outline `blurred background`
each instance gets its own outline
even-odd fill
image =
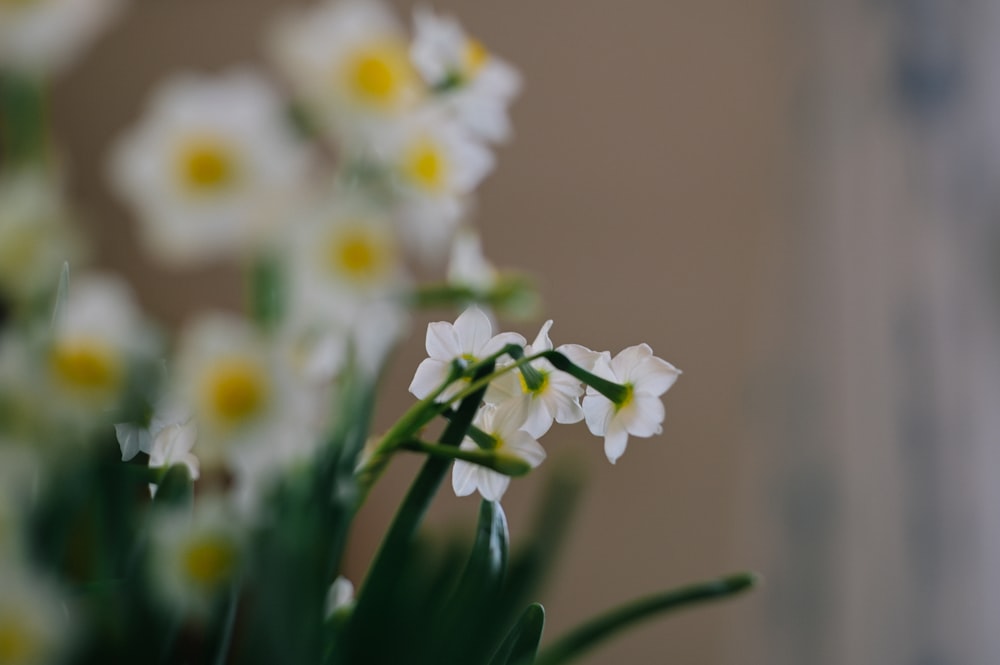
[[[1000,379],[997,264],[1000,161],[999,5],[941,0],[826,1],[647,0],[474,3],[438,0],[433,6],[456,15],[471,33],[522,71],[527,85],[513,112],[516,137],[499,154],[499,168],[482,189],[475,218],[492,261],[537,275],[555,343],[575,342],[614,352],[643,340],[686,373],[666,397],[668,414],[662,437],[634,441],[614,468],[582,425],[555,429],[546,439],[550,465],[575,466],[588,481],[557,570],[541,599],[549,610],[549,637],[612,605],[660,588],[745,568],[762,572],[764,585],[749,597],[647,624],[589,656],[584,663],[699,663],[941,665],[998,662],[1000,634],[992,624],[1000,609],[1000,516],[996,516]],[[217,71],[262,57],[264,26],[289,3],[276,0],[138,1],[54,90],[52,112],[73,198],[85,212],[99,262],[132,278],[148,311],[171,326],[200,308],[241,303],[239,274],[230,267],[179,273],[154,263],[142,253],[125,207],[110,194],[105,175],[109,142],[140,117],[148,93],[166,74],[179,70]],[[361,516],[348,562],[349,576],[358,581],[415,467],[396,463]],[[384,426],[411,401],[405,389],[421,357],[424,321],[418,321],[386,384],[379,419]],[[545,466],[505,496],[515,543],[527,530],[546,477]],[[432,522],[446,533],[473,521],[477,502],[442,496]],[[532,338],[542,320],[510,324]]]

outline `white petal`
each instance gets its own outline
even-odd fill
[[[531,350],[533,353],[537,353],[541,351],[554,349],[548,334],[553,324],[553,320],[551,319],[545,322],[531,345]]]
[[[614,465],[617,460],[626,450],[628,439],[628,434],[618,421],[614,420],[610,424],[606,433],[604,446],[606,455],[609,461]]]
[[[567,357],[571,362],[588,371],[593,372],[596,364],[600,358],[606,354],[609,356],[608,352],[599,352],[593,351],[581,345],[575,344],[565,344],[555,349]]]
[[[482,310],[476,307],[469,307],[456,320],[454,326],[462,353],[478,357],[480,351],[490,339],[492,335],[492,326],[490,320]]]
[[[603,396],[598,394],[589,394],[583,399],[582,407],[588,429],[596,436],[603,436],[607,432],[608,424],[614,414],[614,404],[609,400]]]
[[[662,430],[661,425],[665,415],[663,404],[658,396],[645,393],[634,393],[632,401],[619,415],[628,432],[633,435],[641,437],[647,437],[659,434]]]
[[[409,392],[420,399],[424,399],[435,391],[447,378],[449,374],[449,363],[429,358],[422,361],[418,367],[409,388]]]
[[[632,373],[627,380],[632,383],[636,391],[640,391],[659,396],[670,389],[682,372],[668,362],[657,357],[650,357],[639,366],[633,369]]]
[[[122,457],[122,461],[130,461],[143,449],[142,440],[144,434],[146,439],[150,437],[148,431],[138,426],[128,423],[120,423],[115,425],[116,436],[120,446]],[[148,450],[148,443],[146,447]]]
[[[425,341],[426,350],[430,358],[441,361],[449,361],[462,355],[461,343],[453,325],[446,322],[433,322],[428,325]]]
[[[491,355],[498,352],[509,344],[513,344],[524,347],[525,343],[525,339],[521,334],[510,332],[505,332],[497,335],[488,340],[478,351],[477,357],[483,357]]]
[[[633,372],[645,362],[652,357],[652,350],[647,343],[641,344],[629,347],[623,350],[616,355],[611,362],[611,367],[615,375],[623,382],[631,382],[633,379]]]
[[[456,496],[466,496],[476,491],[478,484],[479,469],[474,464],[460,460],[456,460],[453,465],[452,484]]]
[[[522,431],[507,440],[503,449],[503,453],[507,454],[511,454],[526,461],[534,468],[538,467],[545,459],[547,455],[543,447],[538,443],[536,439],[526,432]]]
[[[536,439],[541,437],[551,429],[554,419],[548,408],[544,402],[537,398],[529,401],[528,415],[521,428]]]
[[[484,499],[491,501],[499,501],[502,497],[510,483],[510,477],[488,469],[482,469],[480,472],[480,485],[479,490]]]
[[[493,413],[490,423],[490,433],[504,440],[517,433],[525,422],[529,414],[530,404],[530,398],[526,396],[509,400],[498,406]]]

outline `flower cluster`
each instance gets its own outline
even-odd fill
[[[630,438],[660,433],[664,395],[681,373],[642,344],[613,355],[572,344],[553,346],[547,321],[531,343],[517,333],[494,334],[493,314],[516,311],[532,298],[525,280],[492,267],[468,218],[474,191],[494,167],[493,147],[511,136],[507,109],[521,86],[518,73],[449,18],[418,8],[411,35],[379,0],[326,0],[280,17],[267,35],[274,75],[243,67],[218,75],[181,73],[155,87],[140,118],[117,138],[108,158],[108,181],[133,214],[150,257],[180,268],[222,259],[247,267],[248,311],[200,311],[169,336],[143,314],[138,297],[121,278],[86,267],[86,246],[73,230],[43,111],[43,87],[114,13],[112,0],[33,0],[0,3],[0,665],[38,665],[67,654],[72,662],[203,662],[205,649],[217,649],[213,662],[272,662],[279,644],[287,662],[354,663],[384,612],[405,610],[395,582],[406,561],[417,560],[413,533],[435,489],[449,468],[456,495],[482,494],[481,532],[490,534],[473,560],[506,561],[506,522],[498,503],[513,477],[530,472],[547,457],[538,440],[555,424],[586,423],[614,464]],[[356,600],[338,566],[351,521],[391,458],[405,450],[428,458]],[[461,309],[455,323],[433,322],[426,331],[427,354],[409,386],[418,401],[379,437],[368,434],[377,385],[391,352],[408,330],[411,311],[427,304]],[[477,586],[460,604],[436,609],[468,624],[466,647],[426,642],[430,662],[486,662],[512,616]],[[436,418],[447,422],[439,441],[420,438]],[[237,620],[244,645],[229,652]],[[436,283],[416,279],[428,271],[442,275]],[[399,662],[398,658],[366,656],[364,662]],[[504,602],[521,603],[515,584]],[[503,578],[494,566],[481,580]]]

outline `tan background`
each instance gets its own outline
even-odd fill
[[[604,459],[600,443],[581,426],[558,429],[545,439],[551,463],[576,462],[590,479],[558,571],[543,598],[549,612],[549,637],[606,607],[658,588],[740,569],[766,566],[755,533],[768,533],[768,524],[747,525],[744,503],[753,493],[745,470],[755,468],[755,392],[767,370],[755,358],[772,324],[780,256],[792,73],[786,31],[788,18],[777,0],[748,3],[735,0],[570,0],[461,3],[455,0],[434,5],[455,12],[472,33],[522,69],[527,87],[514,108],[515,141],[500,152],[499,169],[483,187],[477,217],[490,258],[537,274],[556,343],[573,342],[614,351],[643,340],[686,373],[666,398],[668,416],[662,437],[635,441],[614,469]],[[86,223],[100,238],[97,258],[139,282],[143,303],[162,320],[175,322],[201,306],[239,302],[239,283],[231,270],[173,273],[151,263],[136,247],[126,212],[107,192],[103,161],[108,143],[119,129],[136,120],[147,92],[163,74],[185,68],[212,71],[258,56],[265,21],[287,3],[261,0],[140,1],[54,92],[53,114],[74,194],[88,212]],[[753,663],[747,628],[767,604],[768,585],[753,598],[646,625],[585,658],[585,663]],[[348,565],[357,580],[413,465],[394,467],[363,516]],[[419,323],[412,343],[400,357],[386,390],[382,421],[408,402],[404,389],[422,353]],[[546,468],[535,477],[515,482],[505,500],[516,539],[524,530]],[[436,523],[472,518],[476,501],[442,501]],[[540,321],[519,325],[531,337]]]

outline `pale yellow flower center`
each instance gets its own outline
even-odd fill
[[[621,403],[615,405],[615,412],[619,411],[628,406],[633,401],[634,397],[634,387],[631,383],[623,384],[626,391],[626,394],[624,398]]]
[[[348,60],[346,76],[346,82],[353,97],[366,104],[386,109],[396,106],[404,99],[406,92],[415,82],[415,74],[410,64],[404,47],[400,44],[390,41],[365,47],[359,50]]]
[[[80,339],[57,342],[52,349],[50,359],[51,367],[57,379],[67,387],[78,391],[90,393],[106,393],[116,390],[120,385],[123,375],[123,369],[119,357],[110,346],[99,340]]]
[[[481,70],[489,58],[489,52],[481,42],[475,39],[469,39],[466,44],[463,55],[464,67],[468,76],[473,77]]]
[[[447,160],[440,147],[432,141],[425,138],[414,143],[406,153],[404,161],[404,171],[409,179],[421,188],[431,191],[439,191],[445,186],[448,176],[448,165]]]
[[[238,176],[237,159],[232,148],[223,141],[208,136],[189,140],[180,151],[177,162],[178,174],[181,181],[188,190],[199,194],[212,193],[230,186]]]
[[[36,662],[40,658],[41,646],[36,635],[32,634],[30,627],[22,618],[10,611],[0,614],[0,663],[7,665],[16,665]]]
[[[269,396],[269,386],[264,370],[256,363],[249,359],[236,358],[217,361],[204,378],[203,395],[208,410],[213,419],[227,426],[239,426],[254,418],[266,406]]]
[[[4,233],[0,243],[0,273],[6,281],[17,279],[31,268],[41,255],[47,241],[51,243],[51,237],[45,237],[52,227],[46,220],[38,219],[20,227]]]
[[[358,228],[338,233],[329,243],[327,249],[327,259],[329,267],[337,274],[358,282],[370,282],[376,280],[386,272],[392,259],[392,250],[385,239],[363,229]]]
[[[541,381],[537,388],[533,389],[529,387],[522,373],[518,372],[517,374],[519,379],[523,394],[530,394],[534,396],[538,395],[544,392],[549,383],[549,374],[546,372],[538,372],[541,376]]]
[[[191,543],[183,553],[182,562],[184,574],[196,585],[205,589],[212,589],[227,581],[233,574],[238,556],[234,544],[223,538],[215,536],[211,536]]]

